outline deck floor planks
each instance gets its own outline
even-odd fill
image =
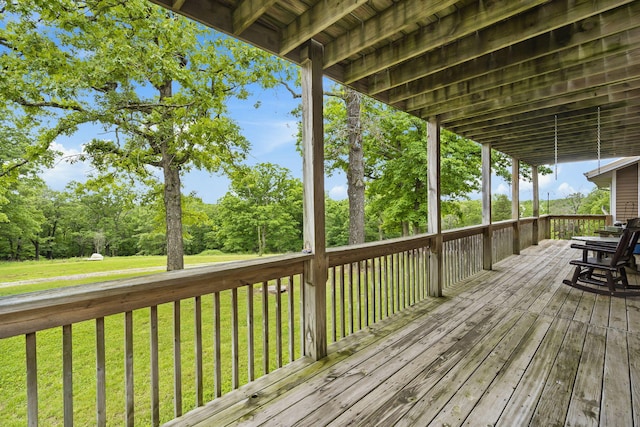
[[[616,298],[588,293],[563,285],[560,281],[572,272],[568,262],[576,256],[568,242],[544,241],[540,245],[496,263],[494,271],[485,271],[446,289],[440,303],[424,302],[383,321],[330,346],[331,355],[320,363],[296,366],[292,379],[286,375],[291,366],[284,367],[277,380],[265,381],[266,386],[251,389],[252,384],[235,391],[237,402],[211,411],[212,417],[197,416],[199,424],[186,421],[182,425],[216,426],[233,425],[394,425],[497,425],[501,426],[524,425],[640,425],[640,298]],[[630,278],[637,284],[638,275],[631,273]],[[256,391],[256,399],[248,395],[248,390]]]
[[[450,426],[462,424],[474,407],[508,362],[510,358],[522,341],[528,334],[537,320],[538,316],[531,313],[525,313],[511,329],[508,333],[488,355],[462,386],[439,412],[429,425],[436,426],[446,425]],[[416,425],[423,425],[428,421],[422,417],[416,420]]]
[[[538,349],[534,358],[519,382],[499,419],[497,424],[506,426],[527,425],[532,417],[539,400],[547,378],[562,344],[570,323],[567,319],[556,318]]]
[[[596,295],[592,293],[583,292],[579,303],[577,308],[573,319],[580,322],[589,323],[591,319],[594,310]]]
[[[640,332],[640,298],[626,298],[627,308],[627,320],[628,328],[629,332]]]
[[[606,338],[606,328],[590,325],[587,332],[573,389],[565,426],[597,426],[599,422],[601,400]]]
[[[629,333],[627,337],[629,356],[630,377],[633,411],[634,426],[640,426],[640,335],[636,333]]]
[[[608,327],[609,325],[611,298],[607,296],[598,294],[596,295],[596,299],[590,323],[596,325],[604,327]]]
[[[514,325],[522,314],[502,307],[500,311],[505,317],[503,322],[495,323],[495,318],[483,325],[478,325],[477,331],[471,331],[450,352],[444,354],[436,363],[423,367],[419,374],[398,393],[393,396],[388,396],[383,405],[379,406],[359,421],[366,425],[395,425],[399,426],[408,425],[424,425],[437,414],[457,390],[457,384],[466,380]]]
[[[523,337],[517,348],[495,379],[465,420],[464,425],[471,426],[484,426],[495,425],[500,417],[506,404],[509,400],[523,375],[537,351],[552,323],[553,319],[546,317],[537,317],[535,324]]]
[[[571,321],[561,347],[550,372],[530,424],[536,426],[551,426],[564,424],[576,375],[580,360],[576,355],[582,352],[584,342],[587,329],[587,324]]]
[[[444,345],[437,344],[426,349],[418,349],[418,356],[404,365],[391,377],[373,387],[365,382],[360,382],[355,388],[344,389],[342,394],[334,397],[328,405],[321,406],[308,417],[301,420],[300,425],[316,425],[323,422],[338,425],[344,425],[353,420],[360,419],[363,412],[376,411],[379,406],[392,396],[404,395],[410,400],[414,398],[407,391],[407,384],[411,384],[414,380],[424,372],[425,368],[429,370],[429,376],[424,377],[424,387],[431,383],[439,381],[443,372],[447,372],[455,366],[470,350],[473,345],[482,341],[482,331],[487,330],[495,323],[495,319],[505,313],[496,313],[495,308],[481,319],[474,319],[470,322],[465,322],[444,340]],[[386,370],[386,366],[380,366],[381,373]],[[326,415],[333,412],[331,416]]]
[[[626,298],[610,298],[609,327],[622,330],[628,330],[627,315]]]
[[[608,329],[607,336],[604,371],[603,391],[600,424],[606,426],[632,426],[633,422],[631,396],[631,390],[628,352],[627,347],[627,340],[624,332],[616,329]]]

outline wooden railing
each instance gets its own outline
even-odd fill
[[[38,421],[55,424],[73,424],[160,425],[304,355],[305,338],[304,283],[307,263],[313,260],[314,254],[291,254],[248,261],[236,262],[136,278],[43,291],[0,298],[0,337],[4,358],[24,359],[26,372],[3,373],[0,416],[7,425],[38,425]],[[487,265],[483,247],[491,248],[494,263],[544,238],[555,237],[569,223],[578,225],[581,235],[608,224],[605,216],[570,217],[542,216],[442,232],[442,252],[435,256],[436,236],[424,235],[327,250],[328,274],[325,310],[327,322],[326,341],[334,342],[429,297],[434,285],[431,281],[434,260],[441,260],[442,286],[446,288],[482,270]],[[91,397],[92,405],[85,399],[78,403],[80,394]],[[26,408],[25,413],[13,408]]]
[[[483,270],[483,233],[484,227],[480,226],[472,226],[443,232],[443,287],[446,288]]]
[[[334,342],[354,332],[406,308],[427,297],[429,274],[429,254],[431,239],[428,235],[412,238],[391,240],[328,250],[329,262],[329,279],[327,285],[329,332],[329,341]]]
[[[303,314],[300,305],[300,286],[304,262],[312,256],[296,254],[257,260],[237,262],[137,278],[37,292],[0,298],[0,338],[25,335],[26,393],[2,396],[3,403],[11,407],[21,407],[20,403],[8,400],[26,398],[29,425],[38,425],[38,420],[59,420],[58,405],[62,410],[65,425],[71,425],[75,417],[80,425],[89,424],[93,418],[97,425],[158,425],[256,378],[302,355]],[[95,408],[77,407],[75,401],[79,393],[95,395]],[[25,420],[18,415],[3,414],[4,425],[22,425]],[[62,335],[61,347],[50,349],[51,341],[56,339]],[[40,404],[40,396],[46,396],[47,405]],[[9,393],[8,382],[3,385],[3,393]],[[59,372],[61,380],[51,375]],[[2,357],[12,357],[5,351]]]
[[[565,215],[561,216],[549,216],[549,238],[556,239],[571,239],[572,236],[581,235],[585,235],[590,236],[595,235],[597,230],[602,229],[606,226],[612,225],[612,217],[609,215]]]

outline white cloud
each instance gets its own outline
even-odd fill
[[[267,121],[243,122],[241,124],[252,144],[252,149],[253,155],[257,155],[269,153],[280,149],[284,147],[290,147],[294,149],[296,139],[297,127],[297,122],[288,120],[277,121],[269,120]]]
[[[45,170],[40,174],[41,178],[46,182],[48,186],[55,190],[63,190],[66,185],[72,181],[84,182],[91,170],[90,164],[83,162],[72,163],[69,161],[78,156],[82,152],[74,148],[67,148],[61,144],[54,142],[51,147],[53,150],[63,153],[57,158],[53,167]]]
[[[346,186],[342,185],[337,185],[332,187],[329,191],[329,197],[334,200],[343,200],[347,198],[347,190]]]
[[[511,189],[509,185],[502,183],[501,183],[494,189],[493,193],[496,194],[501,194],[510,195],[511,193]]]
[[[566,182],[563,182],[558,186],[557,191],[558,194],[563,196],[567,196],[571,194],[576,193],[576,191],[571,185]]]

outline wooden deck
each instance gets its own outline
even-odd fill
[[[562,284],[562,280],[570,274],[569,260],[579,255],[567,242],[547,240],[495,265],[493,271],[486,271],[446,291],[446,297],[426,301],[330,346],[330,356],[317,363],[299,360],[170,423],[174,425],[221,426],[225,425],[308,426],[382,425],[415,426],[491,425],[514,426],[591,425],[640,426],[640,299],[606,297],[582,292]],[[631,281],[639,278],[632,273]]]

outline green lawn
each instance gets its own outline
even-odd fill
[[[77,258],[58,260],[49,260],[14,262],[0,262],[0,283],[18,281],[39,279],[70,275],[104,272],[117,270],[151,268],[156,267],[162,269],[166,264],[166,256],[132,256],[130,257],[105,257],[103,261],[88,261],[82,258]],[[185,266],[190,266],[244,259],[256,258],[256,255],[194,255],[185,257]]]

